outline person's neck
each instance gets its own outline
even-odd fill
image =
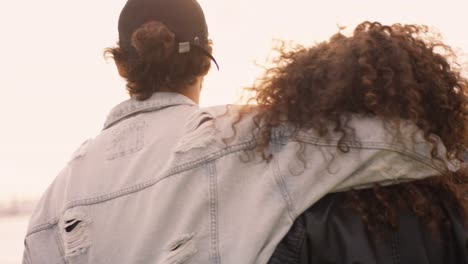
[[[179,92],[181,94],[187,97],[197,104],[199,104],[199,100],[200,94],[199,88],[195,89],[190,87],[190,88],[184,90]]]
[[[199,99],[201,90],[202,82],[202,78],[198,79],[197,80],[197,81],[191,85],[177,91],[177,92],[173,90],[167,89],[162,89],[158,90],[158,92],[162,92],[177,93],[185,96],[193,101],[194,103],[199,104]]]
[[[202,83],[202,78],[199,78],[195,83],[189,86],[184,89],[182,89],[179,93],[187,97],[197,104],[199,104],[199,101]]]

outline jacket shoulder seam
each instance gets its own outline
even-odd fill
[[[176,166],[172,169],[168,171],[165,175],[160,178],[148,180],[148,181],[129,187],[120,190],[112,193],[92,197],[69,202],[65,206],[63,211],[65,211],[78,206],[85,206],[90,205],[97,204],[108,201],[131,194],[149,188],[153,186],[159,182],[167,178],[194,168],[198,166],[202,163],[208,163],[213,162],[218,159],[224,156],[237,152],[241,151],[247,148],[253,144],[253,140],[249,141],[230,146],[216,152],[198,159]]]
[[[440,173],[444,173],[444,171],[433,164],[430,159],[423,155],[413,151],[408,150],[403,147],[399,147],[394,145],[380,142],[370,141],[360,141],[359,143],[349,142],[345,142],[350,148],[357,149],[377,149],[391,151],[396,152],[402,155],[409,157],[434,169],[440,172]],[[307,144],[315,145],[317,146],[321,146],[336,147],[338,142],[336,141],[327,142],[319,141],[318,138],[313,138],[305,136],[299,136],[299,140]],[[280,142],[285,143],[284,140],[278,140],[278,137],[276,143]]]
[[[48,223],[44,224],[42,224],[35,226],[32,228],[26,233],[26,237],[28,237],[36,233],[37,233],[51,229],[58,224],[58,220],[59,219],[55,218],[53,220]]]
[[[85,206],[102,203],[122,197],[151,187],[163,180],[174,175],[187,171],[196,167],[203,163],[208,163],[213,162],[224,156],[250,148],[255,145],[255,139],[250,139],[243,142],[238,143],[208,154],[196,159],[175,166],[166,173],[161,178],[153,179],[147,181],[109,194],[99,195],[69,202],[64,207],[63,211],[65,211],[78,206]],[[378,149],[396,152],[409,157],[434,169],[440,172],[443,172],[433,165],[428,158],[416,153],[384,143],[372,142],[367,141],[359,144],[348,142],[350,148],[361,149]],[[309,137],[301,136],[298,140],[308,144],[320,146],[336,147],[336,142],[334,143],[320,142]],[[53,218],[49,223],[39,225],[29,231],[28,235],[52,228],[58,221],[57,218]],[[283,144],[287,142],[276,135],[274,135],[271,142]],[[289,213],[295,215],[294,210]]]

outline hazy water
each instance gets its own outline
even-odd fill
[[[20,264],[22,259],[23,249],[23,240],[26,230],[29,218],[29,216],[13,216],[9,217],[0,217],[0,264]]]

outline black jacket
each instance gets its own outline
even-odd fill
[[[463,264],[468,264],[468,256],[467,252],[468,244],[467,230],[456,213],[446,207],[446,211],[451,223],[452,228],[451,232],[437,234],[428,230],[419,223],[415,215],[410,213],[400,215],[400,225],[399,230],[386,233],[377,240],[369,237],[362,218],[352,209],[343,206],[345,197],[343,192],[326,196],[299,217],[287,235],[279,245],[273,255],[269,263],[274,264],[372,264],[446,264],[450,263]]]

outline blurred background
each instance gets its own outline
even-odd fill
[[[75,150],[83,141],[96,135],[101,129],[106,116],[112,107],[126,99],[125,84],[118,75],[112,60],[106,62],[103,57],[103,49],[114,45],[118,39],[117,24],[119,13],[127,0],[100,0],[62,1],[56,0],[28,1],[12,1],[0,0],[0,88],[2,99],[0,110],[0,264],[20,263],[23,249],[22,242],[30,213],[35,203]],[[348,32],[356,25],[364,20],[377,21],[388,24],[395,23],[420,23],[428,25],[441,33],[445,41],[461,53],[462,61],[467,61],[462,51],[468,51],[468,36],[465,31],[468,20],[466,13],[468,2],[464,0],[450,0],[442,1],[422,0],[404,1],[358,0],[350,1],[330,0],[326,1],[294,0],[285,1],[275,0],[199,0],[206,13],[211,38],[214,43],[214,54],[221,67],[220,71],[212,70],[205,80],[201,101],[202,106],[237,103],[243,87],[250,86],[263,71],[261,67],[272,54],[271,49],[276,39],[289,40],[306,45],[325,40],[341,27],[348,27],[343,32]]]

